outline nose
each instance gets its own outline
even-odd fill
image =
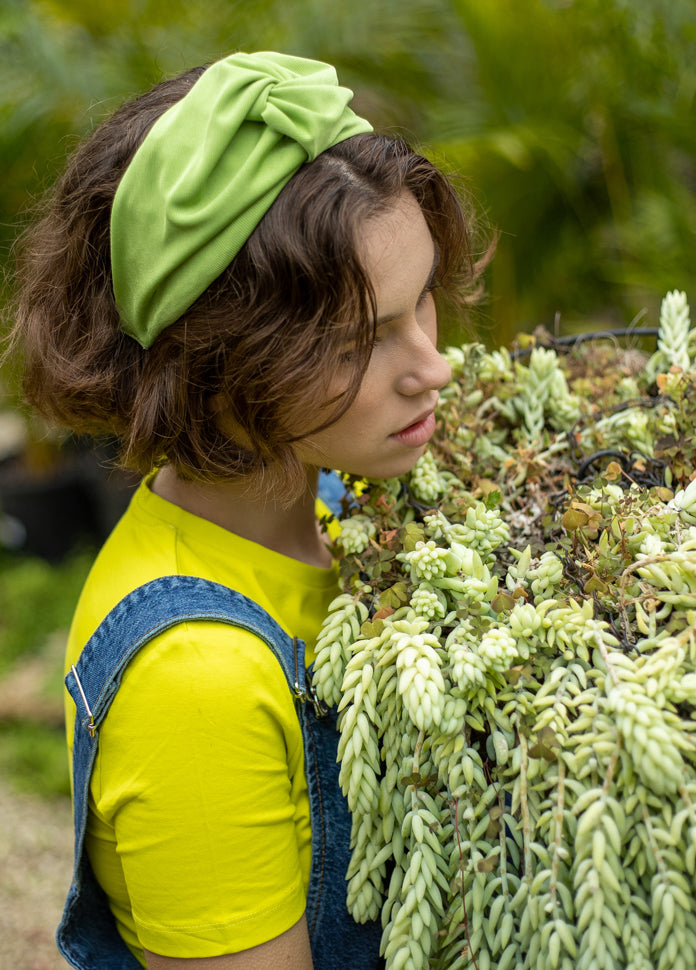
[[[405,396],[416,396],[428,391],[439,390],[451,380],[451,367],[439,352],[431,336],[417,325],[407,348],[403,371],[398,379],[397,390]]]

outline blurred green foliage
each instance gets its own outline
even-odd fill
[[[696,6],[692,0],[413,0],[381,0],[335,5],[319,0],[233,2],[152,0],[6,0],[0,11],[0,159],[4,175],[0,189],[0,243],[6,257],[20,221],[19,215],[53,178],[76,139],[126,97],[190,65],[214,59],[233,49],[280,49],[329,60],[356,94],[356,106],[379,127],[402,131],[425,146],[428,153],[466,178],[489,220],[502,234],[489,279],[491,297],[483,318],[491,343],[506,343],[517,330],[577,318],[604,323],[627,322],[646,308],[653,316],[665,291],[676,287],[694,293],[693,239],[696,228]]]
[[[51,564],[42,559],[17,557],[6,553],[0,553],[0,669],[0,676],[4,674],[20,656],[29,656],[40,652],[49,636],[56,631],[68,629],[81,590],[94,557],[92,551],[77,551],[59,565]]]
[[[50,637],[66,636],[79,594],[94,557],[93,551],[83,550],[70,555],[59,565],[52,565],[40,559],[18,557],[0,553],[0,679],[17,668],[17,663],[32,657],[41,662],[35,671],[36,689],[40,695],[53,699],[62,697],[63,663],[62,650],[45,649]],[[21,789],[49,797],[70,795],[70,787],[63,729],[39,716],[33,721],[12,719],[0,725],[0,774]]]
[[[39,724],[25,723],[0,724],[0,775],[10,780],[17,789],[37,794],[45,798],[70,797],[70,783],[64,731]]]
[[[476,52],[476,105],[466,131],[455,134],[443,145],[461,170],[471,172],[484,192],[503,235],[493,274],[501,321],[509,328],[548,319],[555,312],[620,319],[654,306],[665,291],[675,287],[694,293],[694,243],[696,228],[696,130],[694,123],[696,80],[696,6],[689,0],[581,0],[572,4],[501,0],[486,5],[460,0],[455,4]]]

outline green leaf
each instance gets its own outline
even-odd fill
[[[381,619],[375,619],[373,620],[367,620],[362,623],[360,630],[363,637],[369,639],[377,637],[382,633],[384,626],[384,621]]]
[[[417,542],[424,540],[425,536],[424,526],[414,522],[408,524],[405,528],[405,533],[403,543],[403,548],[405,552],[413,551],[416,547]]]
[[[497,614],[512,609],[515,605],[516,600],[511,594],[505,591],[501,591],[491,599],[491,607]]]
[[[496,855],[494,855],[478,861],[477,866],[477,871],[485,873],[489,873],[493,871],[498,863],[498,859]],[[497,835],[500,828],[500,823],[496,823],[497,827],[496,831],[492,834]]]
[[[565,512],[561,518],[561,523],[564,529],[570,532],[576,531],[584,526],[588,523],[590,516],[585,512],[576,508],[570,508]]]

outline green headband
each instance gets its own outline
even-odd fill
[[[353,92],[340,86],[333,66],[284,54],[264,52],[255,54],[237,53],[208,67],[186,96],[158,119],[136,152],[117,189],[111,214],[111,257],[114,292],[122,329],[147,349],[167,326],[176,321],[229,265],[285,185],[304,163],[353,135],[373,129],[347,106]]]

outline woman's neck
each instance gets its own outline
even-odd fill
[[[152,491],[166,500],[243,538],[257,543],[276,552],[317,567],[328,568],[331,563],[331,558],[316,519],[315,504],[318,470],[309,469],[307,488],[290,507],[285,508],[267,496],[253,493],[246,483],[235,482],[210,484],[189,481],[179,478],[170,466],[165,466],[157,474],[151,484]]]

